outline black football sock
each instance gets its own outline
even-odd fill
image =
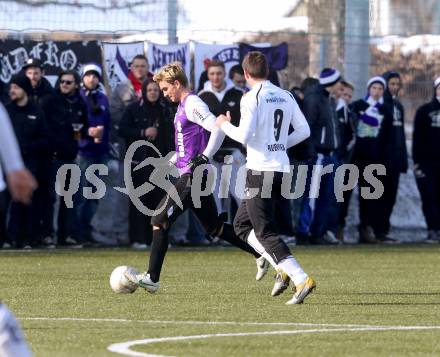
[[[159,280],[161,271],[164,260],[168,247],[168,231],[161,228],[153,230],[152,239],[148,272],[152,281],[157,283]]]

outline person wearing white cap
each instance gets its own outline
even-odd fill
[[[337,69],[325,68],[320,72],[319,84],[304,98],[303,111],[311,130],[311,139],[314,151],[314,157],[309,163],[308,177],[302,203],[299,221],[297,227],[297,231],[300,241],[307,243],[309,236],[312,244],[341,244],[334,236],[327,233],[328,219],[332,204],[332,197],[334,190],[334,174],[326,174],[319,180],[321,173],[319,169],[313,169],[314,167],[321,168],[327,165],[333,165],[337,163],[336,152],[340,144],[340,133],[334,96],[339,89],[341,77],[340,73]],[[319,198],[310,198],[314,193],[319,191]]]
[[[427,242],[440,242],[440,76],[434,80],[434,94],[432,100],[418,108],[415,117],[414,123],[412,152],[414,163],[414,170],[417,186],[421,196],[423,213],[425,218],[428,230]]]
[[[367,96],[352,103],[353,112],[358,116],[358,123],[356,133],[356,141],[353,161],[358,168],[360,173],[359,180],[359,187],[370,187],[370,185],[365,179],[363,174],[366,167],[371,164],[378,164],[382,163],[384,147],[389,134],[392,123],[392,115],[388,106],[384,105],[384,101],[383,97],[386,84],[385,79],[380,76],[373,76],[367,83]],[[359,195],[359,214],[360,218],[359,233],[359,242],[373,244],[381,242],[376,238],[373,228],[376,226],[379,212],[378,199],[367,199]]]
[[[82,188],[89,185],[85,179],[85,173],[88,167],[93,164],[108,164],[109,147],[110,115],[108,97],[101,91],[100,84],[102,77],[102,71],[100,66],[94,63],[84,64],[82,75],[82,87],[79,93],[87,105],[88,123],[88,135],[82,138],[79,142],[79,148],[78,163],[82,174],[80,183],[81,187],[80,192],[82,192]],[[97,210],[98,204],[97,200],[88,200],[78,194],[77,210],[79,222],[79,232],[75,235],[84,239],[85,243],[90,242],[94,243],[91,233],[92,231],[91,222]]]

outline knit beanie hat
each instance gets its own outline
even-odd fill
[[[21,88],[26,92],[28,96],[32,94],[32,87],[31,83],[29,79],[24,73],[20,72],[20,73],[13,75],[10,82],[11,84],[15,84]]]
[[[325,87],[331,86],[341,80],[341,76],[340,72],[336,69],[330,68],[325,68],[321,71],[319,79],[319,83]]]
[[[367,89],[369,89],[373,84],[378,83],[382,85],[385,90],[386,86],[386,82],[385,79],[381,76],[374,76],[369,79],[367,83]]]
[[[94,63],[87,63],[89,64],[85,64],[82,71],[82,77],[89,73],[93,73],[96,74],[99,78],[100,80],[102,77],[102,70],[100,66]]]

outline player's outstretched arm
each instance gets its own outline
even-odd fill
[[[230,123],[230,116],[220,116],[217,118],[216,125],[221,127],[222,131],[229,137],[245,146],[249,140],[254,133],[256,129],[257,123],[257,101],[255,96],[248,95],[242,99],[241,106],[241,114],[240,123],[238,127],[237,127]]]
[[[206,147],[203,153],[206,157],[211,158],[212,158],[217,151],[218,151],[222,144],[225,137],[225,135],[222,131],[222,130],[215,126],[212,127],[210,138]]]

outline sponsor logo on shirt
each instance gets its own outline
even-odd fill
[[[275,97],[266,98],[266,103],[284,103],[288,101],[284,98],[280,97],[277,97],[273,96]]]
[[[202,121],[206,120],[205,119],[201,113],[199,112],[197,108],[194,108],[193,111],[193,116],[197,118]]]
[[[268,151],[274,152],[279,151],[285,151],[285,147],[284,144],[269,144],[268,147]]]
[[[37,116],[33,115],[28,115],[28,117],[27,115],[28,119],[35,120],[37,119]]]
[[[182,129],[182,125],[180,121],[177,121],[176,125],[177,131],[177,145],[178,153],[179,157],[183,158],[185,156],[185,152],[183,136]]]

